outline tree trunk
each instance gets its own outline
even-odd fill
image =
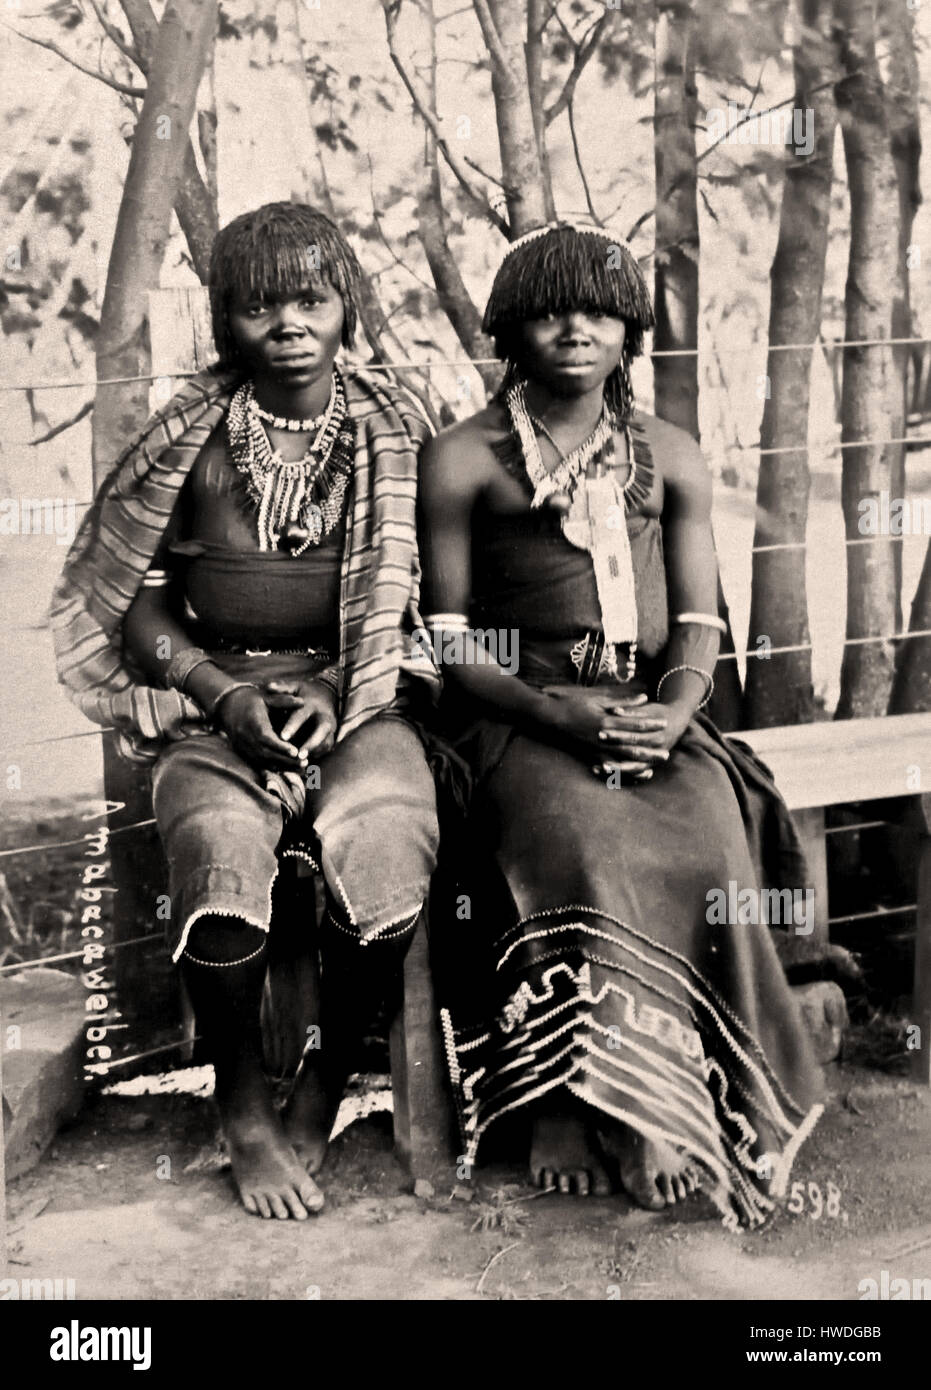
[[[656,191],[655,236],[655,350],[697,349],[698,313],[698,261],[699,239],[695,137],[697,97],[690,46],[692,19],[683,0],[658,0],[655,35],[655,91],[654,146]],[[657,359],[654,366],[655,406],[657,415],[699,437],[697,356],[691,355]]]
[[[687,355],[654,360],[655,414],[699,438],[697,340],[699,307],[697,173],[695,135],[697,116],[697,94],[691,45],[692,19],[687,0],[658,0],[654,44],[655,78],[654,143],[656,194],[655,229],[655,317],[654,347],[657,352],[687,349]],[[740,726],[741,694],[737,660],[724,660],[717,665],[715,690],[707,712],[723,730]],[[726,602],[719,578],[717,606],[729,629],[721,646],[722,654],[735,651]]]
[[[914,219],[921,202],[920,179],[921,138],[919,101],[920,83],[912,11],[895,0],[880,0],[879,25],[884,48],[888,51],[887,114],[898,193],[899,219],[899,240],[896,273],[896,289],[892,318],[892,335],[898,339],[909,338],[912,326],[908,257]],[[894,348],[894,359],[899,381],[891,437],[903,439],[907,429],[909,364],[911,353],[907,345]],[[904,497],[906,493],[905,444],[895,447],[892,490],[895,497]],[[903,546],[897,543],[894,553],[896,572],[896,631],[902,631],[901,597]]]
[[[418,230],[440,303],[464,350],[471,359],[494,357],[494,346],[481,332],[481,315],[470,295],[449,246],[437,143],[430,130],[425,128],[425,172],[417,193]],[[422,0],[420,10],[424,23],[428,56],[426,81],[432,109],[436,110],[436,24],[433,0]],[[475,366],[487,392],[492,393],[500,380],[500,370],[493,364]]]
[[[815,343],[819,334],[830,209],[836,112],[831,80],[837,58],[831,40],[830,0],[800,0],[799,27],[794,53],[796,109],[811,111],[815,147],[810,155],[788,145],[778,243],[771,271],[770,348],[787,343]],[[810,640],[806,585],[806,536],[810,475],[807,449],[812,353],[770,351],[761,432],[761,449],[797,447],[798,452],[760,455],[754,546],[793,544],[803,548],[754,554],[748,649],[753,650],[762,635],[775,647],[805,644]],[[811,651],[807,650],[748,660],[743,726],[755,728],[810,722],[813,715]]]
[[[193,0],[170,0],[158,30],[148,74],[147,92],[136,128],[110,257],[96,353],[97,379],[141,377],[151,369],[145,293],[157,287],[184,163],[197,92],[216,19],[216,7]],[[152,929],[156,895],[160,890],[153,873],[160,857],[153,829],[114,838],[111,853],[113,881],[119,895],[115,923],[116,942],[128,940]],[[137,947],[118,953],[117,986],[124,1014],[144,1029],[145,1045],[151,1045],[150,1027],[180,1021],[179,999],[166,965],[156,965]],[[97,386],[93,419],[93,478],[97,488],[148,415],[149,381]],[[109,821],[111,828],[151,818],[150,778],[118,755],[113,734],[104,735],[104,778],[106,798],[122,807]]]
[[[190,0],[171,0],[160,25],[148,79],[147,91],[136,129],[110,257],[96,349],[97,380],[141,376],[150,369],[145,292],[157,287],[170,228],[171,214],[182,173],[196,95],[215,21],[215,7]],[[144,380],[97,387],[93,420],[93,465],[96,487],[148,414],[148,382]]]
[[[894,337],[910,336],[912,327],[909,286],[908,252],[915,213],[921,201],[919,177],[921,149],[919,114],[919,84],[912,15],[906,10],[887,4],[883,11],[884,33],[888,34],[890,46],[890,94],[889,113],[900,208],[899,277],[893,319]],[[903,713],[931,710],[931,639],[919,638],[903,642],[898,653],[889,713]],[[931,629],[931,549],[930,545],[912,607],[909,627],[912,632]],[[897,348],[896,356],[903,402],[903,414],[900,435],[906,434],[908,415],[908,362],[916,360],[910,348]],[[900,564],[902,545],[897,547]],[[916,389],[920,383],[916,372]]]
[[[194,269],[203,284],[207,281],[211,248],[218,229],[216,189],[201,179],[193,144],[188,138],[175,203],[175,211],[187,243]],[[148,0],[121,0],[121,6],[128,22],[144,75],[149,73],[157,41],[159,25]],[[216,124],[214,113],[200,113],[197,121],[204,138]],[[210,34],[206,65],[212,62],[215,28]],[[209,151],[205,161],[209,173],[211,167]]]
[[[551,9],[547,0],[527,0],[527,36],[525,54],[527,82],[539,160],[542,172],[544,201],[547,221],[555,220],[556,212],[546,138],[547,125],[543,101],[543,35]]]
[[[547,221],[545,185],[528,85],[525,50],[526,22],[526,4],[521,0],[472,0],[491,62],[492,85],[510,237],[514,239]]]
[[[846,301],[845,336],[847,341],[886,339],[891,337],[899,250],[899,195],[890,141],[885,94],[876,54],[874,0],[834,0],[845,77],[837,84],[836,97],[844,144],[850,193],[851,225]],[[880,442],[892,438],[899,389],[893,349],[877,346],[845,349],[842,397],[842,434],[843,450],[842,499],[847,539],[860,541],[861,502],[871,499],[879,506],[881,492],[892,493],[898,447]],[[875,536],[867,543],[847,546],[847,639],[870,638],[895,632],[897,605],[895,543],[885,536]],[[845,647],[837,718],[877,716],[886,712],[893,678],[894,645],[886,639]]]

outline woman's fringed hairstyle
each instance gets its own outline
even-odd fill
[[[353,345],[357,314],[356,302],[362,272],[353,250],[330,218],[307,205],[280,201],[261,206],[234,219],[217,234],[212,248],[209,273],[209,290],[214,337],[219,357],[219,368],[234,370],[242,365],[240,351],[229,326],[229,308],[233,299],[248,300],[255,296],[293,294],[316,279],[328,280],[341,296],[344,312],[342,343],[347,348]]]
[[[628,246],[603,229],[559,221],[526,234],[509,247],[495,277],[483,320],[483,331],[494,339],[497,355],[508,364],[500,392],[504,392],[520,378],[520,328],[525,321],[573,310],[606,314],[626,321],[623,361],[604,384],[607,406],[624,420],[631,410],[629,361],[642,353],[644,333],[655,324],[650,295],[638,264]]]

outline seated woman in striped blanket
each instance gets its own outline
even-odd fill
[[[266,1217],[303,1219],[324,1203],[315,1181],[344,1085],[347,1050],[396,975],[427,892],[438,839],[433,785],[411,712],[437,689],[436,669],[411,634],[419,631],[415,526],[416,456],[429,428],[405,392],[333,365],[339,347],[353,342],[359,265],[333,223],[309,207],[281,203],[242,215],[219,233],[213,251],[209,286],[219,366],[192,379],[149,424],[106,479],[70,553],[53,602],[59,676],[85,714],[120,731],[128,751],[154,760],[154,809],[170,870],[172,956],[180,964],[216,1074],[216,1093],[236,1184],[247,1211]],[[328,905],[321,941],[325,977],[320,1049],[307,1052],[282,1117],[276,1112],[263,1070],[259,1021],[272,888],[280,857],[287,853],[313,860],[325,877]]]

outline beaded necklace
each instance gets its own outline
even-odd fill
[[[287,549],[295,558],[332,531],[339,522],[351,473],[354,453],[352,423],[348,415],[344,386],[338,372],[334,370],[328,404],[320,416],[308,421],[283,421],[271,416],[273,425],[290,429],[298,427],[317,430],[302,459],[284,462],[279,450],[273,449],[262,420],[270,417],[258,407],[252,382],[245,383],[233,395],[227,418],[227,432],[234,466],[245,477],[247,493],[257,512],[259,550]]]
[[[632,559],[625,515],[642,497],[630,428],[624,425],[630,471],[623,487],[618,482],[613,464],[615,418],[605,407],[592,433],[566,456],[543,423],[532,416],[527,408],[524,383],[518,382],[503,398],[513,432],[519,442],[528,478],[533,488],[532,507],[537,508],[564,493],[569,504],[560,521],[566,540],[591,554],[602,617],[602,633],[590,633],[573,647],[570,657],[587,682],[605,670],[619,680],[616,647],[625,642],[628,647],[625,681],[635,674],[637,645],[637,616]],[[538,430],[548,438],[560,457],[556,467],[547,473],[536,434]],[[590,670],[594,655],[596,670]]]

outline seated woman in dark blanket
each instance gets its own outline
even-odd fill
[[[454,705],[455,749],[470,767],[469,858],[461,886],[471,900],[471,920],[451,927],[461,989],[444,984],[447,1045],[470,1161],[490,1126],[505,1116],[528,1115],[532,1177],[561,1190],[603,1194],[620,1184],[640,1205],[656,1209],[705,1189],[730,1225],[760,1223],[783,1191],[793,1157],[819,1115],[820,1076],[766,924],[723,923],[709,907],[731,883],[757,890],[791,866],[804,873],[787,812],[761,764],[720,736],[701,710],[710,697],[720,638],[709,475],[695,441],[682,430],[633,409],[629,366],[653,320],[648,293],[632,253],[602,230],[561,223],[533,231],[510,246],[495,280],[484,323],[508,366],[503,386],[491,405],[427,442],[420,461],[425,615]],[[488,641],[509,632],[519,639],[519,674],[506,674]]]
[[[106,479],[69,556],[52,605],[60,677],[85,714],[120,731],[133,753],[155,760],[152,799],[170,873],[170,947],[181,967],[216,1074],[216,1094],[240,1199],[253,1215],[303,1219],[324,1202],[313,1177],[324,1157],[352,1046],[395,979],[430,883],[438,837],[433,784],[412,715],[418,690],[436,693],[438,673],[411,636],[420,630],[415,517],[417,450],[430,430],[406,392],[333,365],[339,346],[352,344],[359,267],[348,244],[329,220],[309,207],[282,202],[245,214],[219,232],[211,262],[211,303],[220,367],[197,375],[149,424]],[[321,939],[324,979],[319,1049],[307,1050],[283,1117],[276,1111],[263,1071],[259,1022],[273,884],[282,854],[307,857],[322,869],[329,901]]]

